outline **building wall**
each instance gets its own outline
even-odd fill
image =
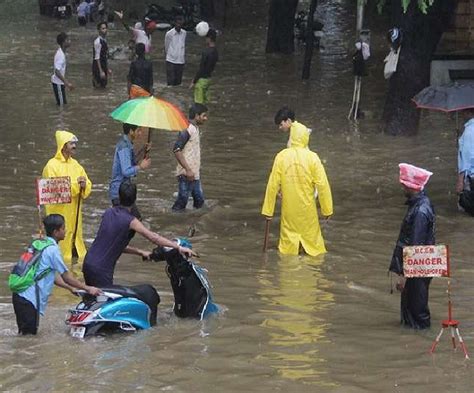
[[[449,31],[445,32],[440,43],[438,52],[442,52],[446,51],[451,52],[464,52],[473,53],[474,49],[474,0],[459,0],[458,6],[456,12],[453,22],[453,26]]]

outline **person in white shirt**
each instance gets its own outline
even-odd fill
[[[142,43],[145,45],[145,53],[148,54],[151,52],[152,33],[155,31],[157,26],[155,21],[151,20],[145,20],[145,26],[144,30],[127,25],[123,20],[123,11],[114,11],[121,21],[126,30],[132,32],[133,38],[135,44]]]
[[[185,44],[187,32],[182,27],[184,20],[183,15],[177,15],[175,19],[175,27],[168,31],[165,36],[166,73],[167,77],[167,86],[176,86],[181,84],[185,61]]]
[[[66,56],[65,54],[66,50],[70,45],[70,41],[66,33],[63,32],[57,35],[57,43],[59,47],[54,57],[53,74],[51,78],[52,85],[56,100],[57,105],[61,106],[67,103],[66,97],[66,93],[65,89],[66,87],[71,90],[73,89],[73,85],[67,81],[65,76],[66,72]]]

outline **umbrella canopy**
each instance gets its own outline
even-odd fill
[[[144,127],[174,131],[180,131],[186,129],[189,124],[188,120],[178,108],[169,102],[151,96],[151,97],[133,99],[125,102],[110,113],[111,117],[122,122]]]
[[[468,82],[464,83],[456,83],[440,86],[428,86],[416,95],[412,100],[416,104],[417,108],[434,110],[446,112],[460,111],[465,109],[474,108],[474,82]]]

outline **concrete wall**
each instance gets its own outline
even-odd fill
[[[430,84],[436,86],[446,84],[452,82],[449,75],[450,70],[474,70],[474,60],[464,59],[455,60],[453,59],[442,59],[438,60],[432,60],[431,65]]]

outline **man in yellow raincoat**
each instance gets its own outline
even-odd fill
[[[70,132],[66,131],[56,131],[55,138],[56,136],[57,150],[55,156],[49,160],[42,172],[42,178],[69,176],[71,180],[71,190],[72,200],[70,204],[57,204],[45,206],[47,215],[54,214],[60,214],[65,218],[66,228],[66,236],[59,244],[63,257],[64,261],[68,263],[72,263],[73,249],[76,252],[79,263],[82,263],[86,250],[82,236],[82,216],[80,200],[85,199],[89,196],[91,192],[92,184],[87,175],[84,169],[73,157],[75,155],[78,140],[76,136]]]
[[[295,133],[291,138],[291,146],[279,152],[276,156],[267,186],[265,197],[261,213],[269,220],[273,217],[276,198],[281,189],[282,200],[279,251],[283,254],[298,255],[301,245],[307,254],[314,256],[327,252],[320,228],[314,194],[317,190],[322,215],[327,218],[333,214],[333,206],[331,192],[324,168],[317,154],[309,150],[306,146],[308,146],[309,133]]]

